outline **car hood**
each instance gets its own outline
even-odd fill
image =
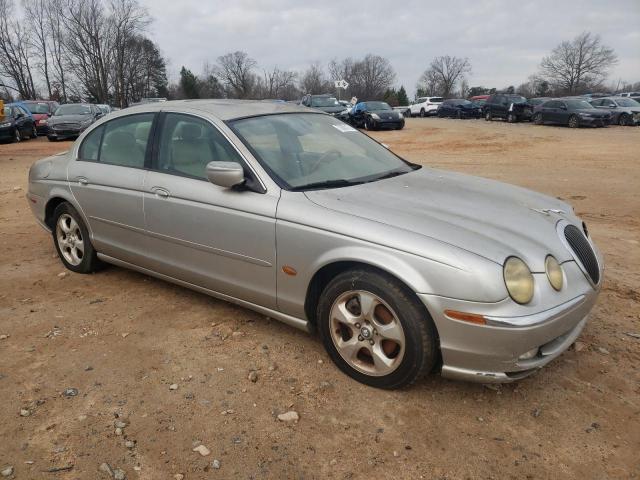
[[[77,123],[85,122],[92,119],[92,115],[86,114],[88,115],[68,115],[54,116],[49,120],[49,124],[63,123],[72,122],[79,122]]]
[[[322,111],[326,113],[339,113],[347,109],[343,106],[332,106],[330,107],[311,107],[315,109]]]
[[[552,254],[561,262],[573,259],[556,232],[556,224],[562,217],[573,223],[579,223],[570,205],[551,197],[518,187],[482,178],[426,168],[385,180],[344,188],[306,192],[307,197],[314,203],[329,209],[364,218],[435,239],[471,252],[500,264],[509,256],[516,255],[524,259],[533,271],[544,272],[544,261],[547,254]]]

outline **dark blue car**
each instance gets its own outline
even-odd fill
[[[18,142],[24,139],[31,138],[35,138],[37,135],[35,123],[29,111],[22,106],[14,103],[5,105],[4,109],[0,117],[0,142]]]
[[[481,107],[473,102],[465,99],[447,99],[438,108],[436,112],[437,116],[441,118],[449,117],[450,118],[457,118],[461,119],[466,118],[480,118],[482,115]]]

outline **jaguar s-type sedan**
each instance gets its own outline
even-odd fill
[[[485,382],[505,382],[523,378],[559,356],[580,335],[600,289],[604,264],[584,225],[568,204],[535,192],[489,180],[437,170],[407,162],[365,134],[325,113],[285,103],[200,100],[147,104],[113,113],[87,128],[69,151],[34,163],[29,173],[28,201],[39,223],[50,232],[61,260],[68,269],[80,273],[96,272],[104,262],[133,269],[246,307],[319,335],[336,366],[358,381],[377,387],[395,388],[410,384],[427,372],[438,370],[446,377]]]

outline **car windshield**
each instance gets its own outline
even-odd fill
[[[506,97],[507,101],[513,103],[526,103],[527,101],[525,97],[517,95],[511,95]]]
[[[392,108],[385,102],[366,102],[367,109],[370,110],[377,110],[375,111],[384,110],[392,110]]]
[[[339,187],[374,181],[410,172],[420,167],[409,164],[369,137],[350,126],[328,115],[296,113],[288,114],[268,115],[237,120],[230,123],[236,133],[280,186],[290,190],[308,190]]]
[[[340,105],[336,98],[330,97],[311,97],[311,107],[331,107],[340,106]]]
[[[55,116],[72,115],[79,115],[90,114],[91,110],[89,106],[85,105],[71,104],[73,105],[64,105],[57,108],[54,114]]]
[[[637,101],[630,98],[624,98],[620,99],[616,99],[615,102],[618,106],[623,107],[640,107],[640,103],[637,102]]]
[[[588,102],[584,100],[572,99],[568,99],[564,101],[570,109],[593,109],[596,107],[594,107]]]
[[[33,114],[45,114],[49,113],[49,105],[46,103],[32,103],[28,102],[30,103],[25,103],[26,108]]]

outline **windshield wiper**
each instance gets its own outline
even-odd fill
[[[307,190],[324,189],[337,188],[356,185],[365,183],[361,181],[353,181],[342,179],[336,179],[334,180],[329,180],[311,183],[304,185],[293,187],[289,190],[294,191],[300,191]]]

